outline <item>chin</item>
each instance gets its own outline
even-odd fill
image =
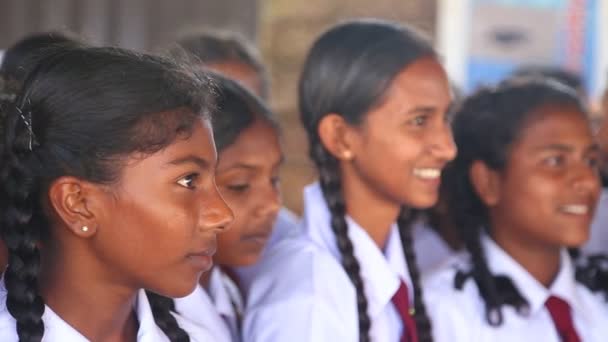
[[[436,205],[438,201],[438,194],[430,195],[417,194],[417,196],[410,197],[405,200],[403,204],[408,207],[416,209],[427,209],[432,207]]]
[[[166,297],[173,298],[179,298],[187,296],[193,292],[198,285],[199,281],[200,275],[195,279],[183,279],[171,278],[167,277],[165,281],[172,281],[172,284],[165,284],[170,286],[163,287],[156,290],[150,290],[152,291]]]

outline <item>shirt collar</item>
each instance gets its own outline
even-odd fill
[[[534,314],[544,309],[544,305],[549,296],[554,295],[566,301],[571,307],[576,314],[585,317],[586,312],[578,294],[574,267],[571,259],[566,249],[562,249],[560,257],[560,267],[557,276],[549,288],[547,288],[537,280],[488,236],[484,235],[481,239],[489,269],[493,274],[498,275],[500,274],[508,276],[512,281],[517,289],[526,299],[530,306],[530,313]]]
[[[243,304],[236,284],[218,267],[214,267],[210,276],[209,293],[219,313],[223,316],[235,319],[238,319],[236,310],[243,310]]]
[[[370,315],[375,316],[381,313],[391,301],[393,296],[399,287],[401,278],[407,284],[410,292],[410,298],[413,298],[410,278],[404,255],[398,228],[395,223],[391,227],[384,254],[363,228],[347,215],[348,233],[354,247],[354,253],[361,267],[361,276],[364,282],[366,295],[368,302]],[[305,207],[302,224],[302,228],[306,235],[316,244],[320,245],[331,253],[337,260],[341,259],[333,231],[330,225],[330,213],[328,209],[319,184],[315,182],[304,189],[304,199]]]

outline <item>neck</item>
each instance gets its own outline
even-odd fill
[[[214,268],[219,266],[215,265],[207,272],[203,273],[199,279],[199,285],[204,289],[207,291],[209,290],[211,274],[212,273]]]
[[[138,322],[134,312],[134,305],[138,289],[122,285],[110,278],[105,268],[88,256],[86,251],[78,252],[78,248],[56,245],[48,246],[46,253],[43,248],[41,258],[42,262],[39,282],[41,294],[47,304],[57,315],[89,340],[98,341],[132,341],[136,339]],[[49,251],[59,251],[54,253]]]
[[[346,205],[346,212],[356,223],[362,227],[381,250],[383,251],[390,232],[391,226],[395,223],[400,211],[400,206],[394,202],[390,201],[380,193],[366,184],[362,184],[360,179],[348,179],[356,177],[347,177],[343,172],[343,194]]]
[[[497,244],[504,250],[536,279],[547,288],[552,284],[559,271],[560,265],[561,247],[549,246],[545,243],[539,243],[530,239],[518,238],[518,234],[514,234],[512,230],[509,233],[509,227],[496,227],[495,224],[492,228],[492,237]]]

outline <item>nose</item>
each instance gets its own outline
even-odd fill
[[[281,208],[281,197],[279,189],[275,186],[271,184],[272,185],[266,186],[264,190],[260,190],[259,204],[257,208],[256,214],[260,217],[276,216]]]
[[[578,168],[574,178],[573,184],[575,189],[578,193],[587,195],[591,194],[595,197],[599,196],[599,193],[601,189],[600,177],[597,168],[591,167],[585,163],[582,163],[581,167]]]
[[[228,229],[230,225],[234,220],[234,214],[221,195],[214,184],[208,196],[207,200],[204,200],[202,204],[203,208],[200,220],[201,222],[200,226],[205,230],[214,230],[219,233]]]
[[[434,156],[438,158],[447,163],[455,158],[457,152],[457,148],[453,139],[452,131],[449,123],[445,122],[442,122],[441,127],[434,132],[430,137],[432,141],[432,152]]]

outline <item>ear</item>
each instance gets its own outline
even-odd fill
[[[345,121],[343,117],[335,113],[331,113],[324,116],[320,121],[317,129],[321,141],[327,150],[338,160],[347,161],[354,159],[355,155],[353,146],[355,142],[352,127]]]
[[[500,178],[498,172],[490,168],[482,161],[474,161],[469,171],[469,177],[475,191],[485,205],[491,207],[497,205],[500,199]]]
[[[98,186],[74,177],[68,176],[58,178],[52,183],[49,189],[49,201],[56,214],[61,220],[66,228],[72,233],[80,237],[87,238],[94,236],[98,228],[97,218],[101,208],[101,202],[99,197],[102,191]]]

